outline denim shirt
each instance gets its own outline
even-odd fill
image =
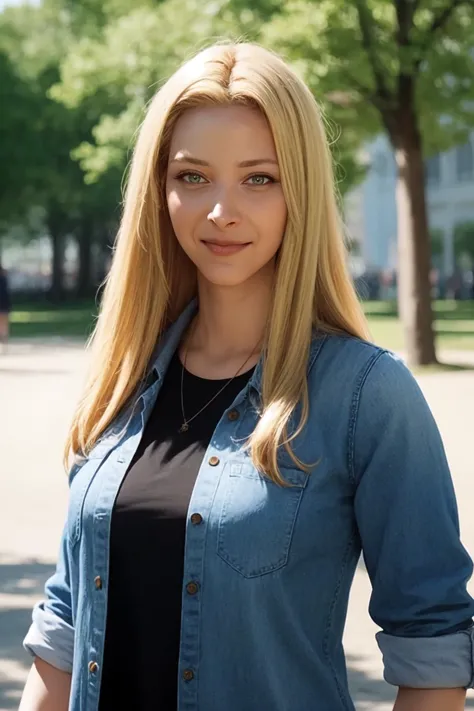
[[[294,451],[302,461],[317,464],[308,472],[298,469],[283,447],[279,455],[279,467],[289,486],[281,487],[258,474],[243,443],[259,421],[262,365],[258,364],[251,379],[218,423],[197,476],[187,516],[177,706],[177,711],[309,711],[346,711],[354,709],[348,689],[342,639],[350,588],[361,550],[372,585],[369,613],[381,630],[376,637],[383,656],[385,680],[394,685],[421,688],[469,687],[473,685],[473,601],[465,589],[473,564],[460,542],[456,500],[440,435],[423,395],[407,368],[392,353],[350,336],[314,335],[308,361],[309,419],[294,443]],[[56,572],[46,583],[46,599],[36,605],[24,648],[62,670],[72,672],[70,711],[96,711],[98,707],[107,610],[110,522],[115,497],[136,450],[172,356],[196,306],[190,305],[162,338],[151,361],[148,376],[127,410],[120,415],[84,460],[71,468],[68,513]],[[191,580],[199,585],[197,594],[189,594],[185,587]],[[136,585],[147,585],[145,571]]]

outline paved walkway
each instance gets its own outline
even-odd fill
[[[0,392],[1,402],[0,423],[2,454],[0,473],[0,711],[16,710],[30,661],[21,648],[21,640],[29,624],[32,604],[41,596],[44,582],[53,570],[67,501],[67,486],[61,463],[61,448],[75,401],[80,391],[86,362],[80,343],[58,342],[14,343],[7,355],[0,355]],[[463,538],[466,546],[474,555],[474,466],[472,461],[474,370],[424,375],[418,379],[432,408],[444,438],[458,496]],[[394,690],[383,682],[380,656],[374,638],[376,630],[367,613],[370,588],[366,574],[362,567],[357,571],[352,592],[345,641],[352,693],[359,711],[392,711]],[[466,362],[466,354],[450,354],[450,361]],[[470,695],[466,708],[474,708],[474,695]],[[474,580],[470,592],[474,594]]]

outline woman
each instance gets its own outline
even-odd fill
[[[9,322],[11,306],[7,275],[1,264],[0,265],[0,346],[2,349],[6,349],[8,343],[9,333]]]
[[[471,654],[473,602],[465,588],[473,566],[460,542],[455,498],[442,444],[429,409],[409,371],[389,353],[369,344],[366,323],[349,278],[333,186],[330,155],[318,109],[309,91],[281,60],[255,45],[231,44],[210,47],[181,68],[155,96],[140,132],[133,159],[118,242],[94,339],[89,383],[74,420],[67,448],[76,458],[70,474],[70,502],[57,572],[46,584],[46,600],[36,606],[25,646],[36,658],[22,701],[21,711],[120,709],[174,711],[334,711],[352,709],[341,641],[350,586],[362,547],[373,588],[370,613],[383,630],[378,636],[388,682],[400,686],[396,711],[460,710],[473,675]]]

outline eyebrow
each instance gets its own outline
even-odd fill
[[[202,159],[185,154],[178,154],[170,163],[190,163],[196,165],[207,167],[210,167],[210,164]],[[256,166],[263,164],[269,164],[278,165],[278,161],[272,158],[259,158],[257,159],[252,159],[240,162],[237,166],[243,168]]]

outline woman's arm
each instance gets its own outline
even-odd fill
[[[59,670],[41,659],[37,657],[30,671],[25,688],[23,693],[19,711],[67,711],[69,705],[69,701],[71,681],[71,674]]]
[[[441,437],[432,414],[418,385],[406,367],[389,353],[377,354],[366,368],[354,406],[350,439],[349,461],[356,486],[354,507],[367,569],[372,585],[369,613],[382,630],[376,637],[384,658],[384,677],[387,682],[403,689],[395,711],[428,708],[433,711],[443,693],[455,699],[451,708],[457,711],[463,692],[452,690],[472,688],[474,679],[473,628],[474,602],[465,585],[473,573],[473,564],[459,537],[459,523],[454,489]]]
[[[438,689],[428,690],[404,688],[400,688],[394,708],[394,711],[463,711],[465,706],[466,690],[461,688],[451,689]]]
[[[45,599],[37,603],[33,610],[32,623],[22,645],[32,656],[34,660],[23,694],[20,711],[68,711],[73,661],[75,632],[73,618],[71,594],[71,564],[69,555],[68,526],[67,520],[62,534],[57,565],[54,573],[45,583]],[[69,485],[80,468],[80,465],[73,465],[69,477]]]

